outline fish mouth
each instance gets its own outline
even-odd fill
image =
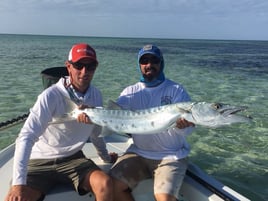
[[[235,107],[227,108],[223,108],[218,112],[221,114],[226,116],[231,115],[233,115],[239,112],[244,111],[249,107],[243,106],[239,107]]]

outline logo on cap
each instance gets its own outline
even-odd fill
[[[68,61],[76,62],[80,60],[81,59],[86,58],[94,60],[97,62],[96,53],[94,49],[90,46],[87,44],[81,43],[83,44],[77,44],[73,46],[69,53]]]
[[[77,51],[78,53],[83,52],[84,52],[88,55],[95,56],[95,51],[94,53],[91,49],[85,48],[87,49],[77,49]]]
[[[145,45],[143,48],[144,51],[152,50],[153,48],[153,46],[151,45]]]

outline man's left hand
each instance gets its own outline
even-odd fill
[[[92,122],[86,113],[81,113],[79,116],[78,114],[77,121],[80,123],[92,124]],[[82,110],[82,109],[89,108],[88,106],[84,105],[80,105],[78,108]]]
[[[176,127],[180,129],[183,129],[187,127],[192,127],[190,126],[194,127],[195,125],[195,124],[186,120],[182,118],[179,118],[176,122]]]

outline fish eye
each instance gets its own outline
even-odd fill
[[[214,103],[213,106],[215,110],[220,109],[222,106],[222,104],[220,103]]]

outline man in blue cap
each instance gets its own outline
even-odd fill
[[[157,201],[174,201],[179,199],[179,192],[187,167],[187,157],[190,151],[190,147],[186,140],[186,136],[192,132],[194,124],[183,119],[178,118],[176,128],[171,128],[165,132],[157,133],[153,135],[136,135],[132,134],[133,142],[124,155],[120,157],[111,169],[111,174],[114,179],[115,201],[135,201],[130,191],[143,179],[154,178],[154,196]],[[116,102],[124,109],[134,110],[145,109],[158,106],[180,102],[190,101],[190,97],[183,87],[183,86],[169,79],[165,78],[164,71],[164,59],[162,53],[159,48],[153,45],[146,45],[138,52],[138,68],[141,74],[140,81],[133,85],[129,86],[123,90]]]

